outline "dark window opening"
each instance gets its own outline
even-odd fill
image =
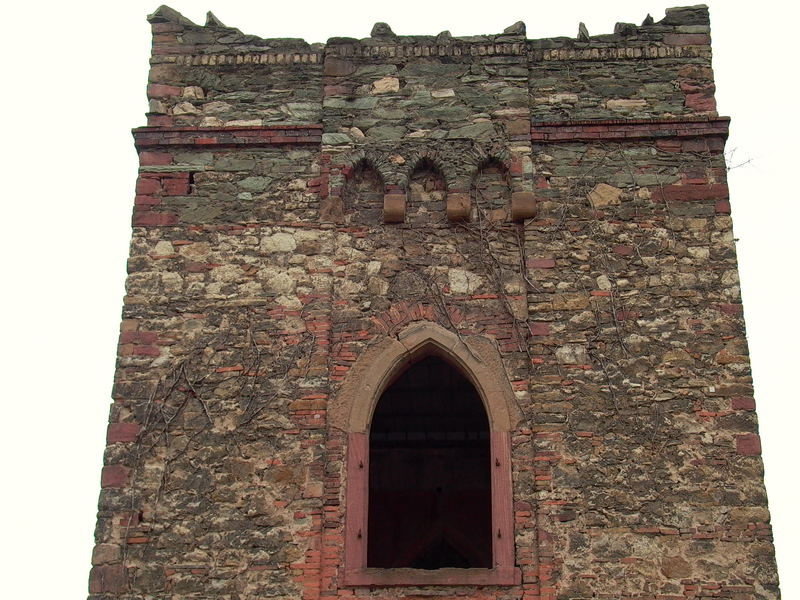
[[[482,402],[475,388],[457,369],[438,357],[428,357],[412,365],[386,389],[376,406],[370,431],[369,478],[369,498],[367,567],[432,569],[449,568],[492,568],[491,518],[490,441],[488,419]]]

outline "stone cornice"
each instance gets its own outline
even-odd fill
[[[339,44],[326,47],[326,54],[341,57],[415,57],[438,56],[474,56],[497,55],[522,55],[527,53],[527,46],[525,42],[467,42],[456,41],[446,44],[427,43],[407,44]]]
[[[220,53],[214,54],[210,53],[198,54],[154,54],[150,62],[154,64],[167,63],[185,66],[218,65],[240,65],[251,64],[274,65],[322,65],[324,55],[320,52],[296,52],[286,51],[284,52],[256,53],[226,54]]]
[[[154,53],[150,64],[166,63],[187,66],[244,65],[248,64],[275,65],[317,66],[323,64],[325,56],[346,57],[378,57],[385,58],[463,56],[528,56],[531,61],[567,61],[584,60],[591,61],[710,57],[709,45],[686,45],[676,46],[660,44],[650,44],[623,46],[614,45],[577,48],[533,48],[524,42],[504,42],[500,43],[403,44],[369,45],[352,44],[327,46],[324,51],[311,52],[219,53],[192,54],[190,49],[180,53],[181,48],[161,48],[161,53]]]
[[[637,46],[622,46],[614,45],[596,47],[572,48],[533,49],[529,53],[532,61],[569,61],[584,60],[589,61],[672,58],[710,58],[711,54],[710,45],[687,45],[675,46],[659,44],[648,44]]]

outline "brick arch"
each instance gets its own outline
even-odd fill
[[[380,176],[384,185],[396,183],[397,176],[392,169],[393,165],[388,158],[380,153],[361,149],[344,155],[339,159],[342,166],[342,172],[345,179],[349,179],[352,173],[361,165],[365,165],[375,170]]]
[[[474,145],[470,152],[466,153],[463,158],[465,168],[464,171],[464,178],[460,185],[468,190],[481,169],[488,164],[495,162],[503,166],[504,169],[509,170],[509,166],[512,159],[508,148],[500,144],[492,144],[490,145]]]
[[[432,355],[440,357],[459,369],[477,390],[484,404],[492,431],[505,432],[512,431],[521,417],[498,350],[490,339],[476,335],[458,335],[433,322],[414,322],[396,336],[388,337],[366,350],[351,369],[328,412],[331,425],[347,432],[367,433],[374,409],[382,393],[408,363],[422,357]]]
[[[407,168],[404,171],[403,175],[404,179],[404,186],[407,190],[412,178],[416,170],[426,162],[429,162],[442,177],[444,179],[446,190],[452,189],[457,180],[457,174],[451,169],[444,168],[447,162],[443,156],[435,149],[425,149],[421,150],[413,150],[406,159]]]

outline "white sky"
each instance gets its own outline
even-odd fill
[[[93,530],[123,291],[137,161],[129,129],[144,124],[150,33],[145,17],[157,7],[154,1],[84,2],[18,3],[4,9],[3,143],[1,148],[6,232],[0,239],[3,279],[0,307],[7,320],[2,348],[7,432],[1,439],[4,530],[4,598],[78,598],[86,596]],[[800,556],[800,489],[795,441],[800,423],[800,404],[795,383],[799,354],[798,282],[800,198],[788,175],[798,169],[798,88],[794,46],[800,14],[797,3],[779,2],[710,1],[718,109],[733,119],[728,147],[735,163],[748,162],[730,173],[733,213],[768,484],[784,598],[800,597],[800,576],[794,564]],[[387,21],[397,34],[435,34],[447,28],[454,36],[498,32],[519,19],[526,22],[529,38],[576,35],[579,20],[585,22],[591,34],[612,33],[615,21],[641,23],[648,11],[657,20],[678,1],[639,0],[473,3],[461,0],[376,2],[339,1],[265,2],[173,0],[170,5],[201,25],[209,8],[227,25],[264,37],[302,37],[313,43],[334,36],[366,37],[375,21]]]

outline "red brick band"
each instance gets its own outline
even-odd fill
[[[322,125],[310,124],[299,126],[288,126],[284,125],[268,126],[222,127],[141,127],[133,130],[136,149],[160,147],[189,146],[225,146],[230,147],[311,144],[321,145]]]
[[[612,141],[669,138],[703,137],[716,136],[727,139],[730,117],[710,118],[656,119],[582,120],[534,123],[531,129],[531,141],[545,143],[569,141],[588,141],[605,140]]]

